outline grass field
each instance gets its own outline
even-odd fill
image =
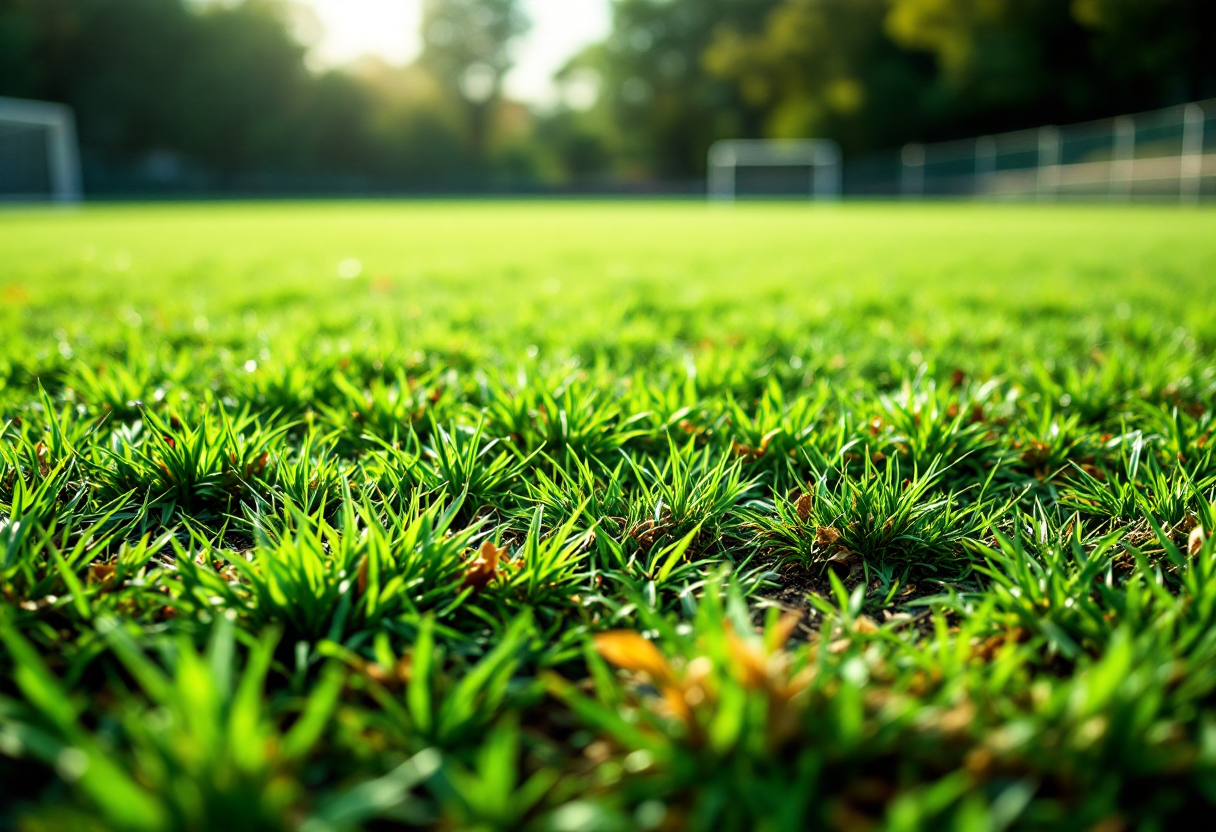
[[[161,205],[0,211],[0,830],[332,830],[422,828],[496,830],[1176,830],[1216,802],[1216,463],[1211,437],[1216,391],[1216,211],[1166,208],[936,205],[837,206],[541,202]]]

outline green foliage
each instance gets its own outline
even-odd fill
[[[230,177],[259,173],[281,183],[308,181],[308,187],[342,187],[371,176],[416,186],[454,180],[470,158],[467,128],[459,123],[459,95],[448,95],[424,69],[372,67],[361,73],[333,70],[313,73],[306,64],[307,47],[296,38],[299,23],[290,3],[268,0],[199,3],[186,0],[63,0],[51,4],[31,0],[0,1],[0,44],[4,45],[0,76],[0,95],[64,101],[75,108],[83,144],[92,151],[87,164],[88,184],[103,191],[232,188]],[[162,173],[142,172],[150,157]]]
[[[241,676],[235,676],[236,640],[232,623],[221,617],[212,629],[205,653],[199,655],[185,637],[172,642],[169,673],[148,658],[124,625],[110,618],[99,621],[99,629],[146,701],[118,687],[119,717],[116,725],[124,751],[115,761],[82,726],[64,691],[23,638],[10,628],[0,632],[16,663],[16,682],[34,711],[25,722],[20,715],[10,727],[20,747],[24,735],[30,751],[52,763],[100,808],[106,823],[121,829],[287,829],[287,812],[305,801],[300,784],[284,776],[307,756],[321,736],[343,686],[343,676],[335,667],[324,671],[306,700],[294,707],[298,717],[289,730],[282,731],[264,710],[264,687],[278,635],[270,633],[253,643]]]
[[[1211,5],[1201,0],[842,0],[756,0],[744,3],[709,0],[627,0],[616,5],[613,33],[606,44],[580,59],[604,72],[608,87],[604,109],[613,116],[602,129],[626,160],[641,162],[658,173],[700,171],[710,140],[752,135],[776,138],[831,137],[852,151],[887,149],[911,141],[969,137],[985,133],[1118,115],[1211,96],[1216,80],[1198,33],[1216,25]]]
[[[866,563],[878,565],[890,562],[915,562],[928,567],[948,570],[964,558],[962,546],[985,528],[998,513],[982,492],[970,498],[964,508],[960,495],[938,490],[946,473],[936,461],[923,474],[912,470],[904,478],[898,456],[887,459],[881,474],[869,456],[858,478],[841,476],[832,488],[827,473],[816,476],[806,490],[788,498],[777,496],[771,506],[760,504],[745,517],[748,531],[754,530],[758,543],[782,557],[791,556],[807,564],[834,562],[847,564],[859,557]]]
[[[455,98],[464,103],[468,122],[467,131],[473,151],[479,155],[485,152],[493,107],[499,103],[503,81],[513,64],[511,49],[517,39],[528,30],[530,24],[518,0],[427,0],[422,18],[423,51],[420,62],[448,87]]]
[[[558,105],[540,108],[504,100],[503,85],[530,26],[522,0],[429,0],[422,4],[419,59],[404,67],[370,59],[339,70],[313,71],[299,33],[309,30],[290,0],[0,0],[0,95],[62,101],[74,107],[86,149],[86,184],[98,194],[299,191],[379,193],[401,189],[470,191],[539,181],[598,187],[642,177],[682,183],[703,173],[707,149],[717,138],[830,136],[852,151],[895,148],[908,141],[952,139],[1154,109],[1216,95],[1216,82],[1205,36],[1216,28],[1216,13],[1208,0],[614,0],[611,30],[558,71]],[[97,386],[116,394],[125,384],[117,372]]]

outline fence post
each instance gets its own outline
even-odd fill
[[[924,198],[924,187],[925,147],[920,144],[908,144],[903,147],[901,154],[902,169],[901,176],[901,192],[904,199]]]
[[[1114,119],[1113,134],[1112,161],[1110,167],[1110,195],[1112,199],[1126,200],[1130,198],[1134,176],[1134,160],[1136,133],[1134,120],[1129,116],[1122,116]]]
[[[710,147],[708,154],[708,186],[709,198],[714,201],[723,202],[733,202],[736,197],[736,174],[737,156],[733,148],[725,143],[716,143]]]
[[[841,197],[843,190],[843,159],[839,146],[829,141],[818,141],[813,152],[814,160],[811,167],[812,199],[820,199],[835,200]]]
[[[1203,160],[1204,129],[1205,115],[1201,105],[1193,103],[1184,107],[1183,122],[1183,138],[1180,165],[1180,198],[1184,204],[1197,202],[1200,196]]]
[[[1039,129],[1038,134],[1038,163],[1037,196],[1040,201],[1049,198],[1054,199],[1058,190],[1059,180],[1059,168],[1061,152],[1059,129],[1053,126],[1046,126]]]
[[[996,143],[994,138],[990,136],[982,136],[976,139],[975,154],[975,183],[974,192],[977,197],[988,193],[990,185],[989,181],[995,172],[996,162]]]

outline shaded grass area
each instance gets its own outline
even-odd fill
[[[0,827],[27,829],[942,829],[1158,829],[1178,825],[1216,800],[1216,517],[1212,516],[1216,215],[1206,210],[959,206],[744,206],[724,211],[691,204],[363,204],[118,206],[0,213]]]

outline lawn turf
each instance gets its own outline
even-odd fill
[[[494,202],[107,205],[0,213],[0,829],[637,829],[1172,829],[1216,800],[1216,566],[1212,409],[1216,401],[1216,211],[1157,207]]]

